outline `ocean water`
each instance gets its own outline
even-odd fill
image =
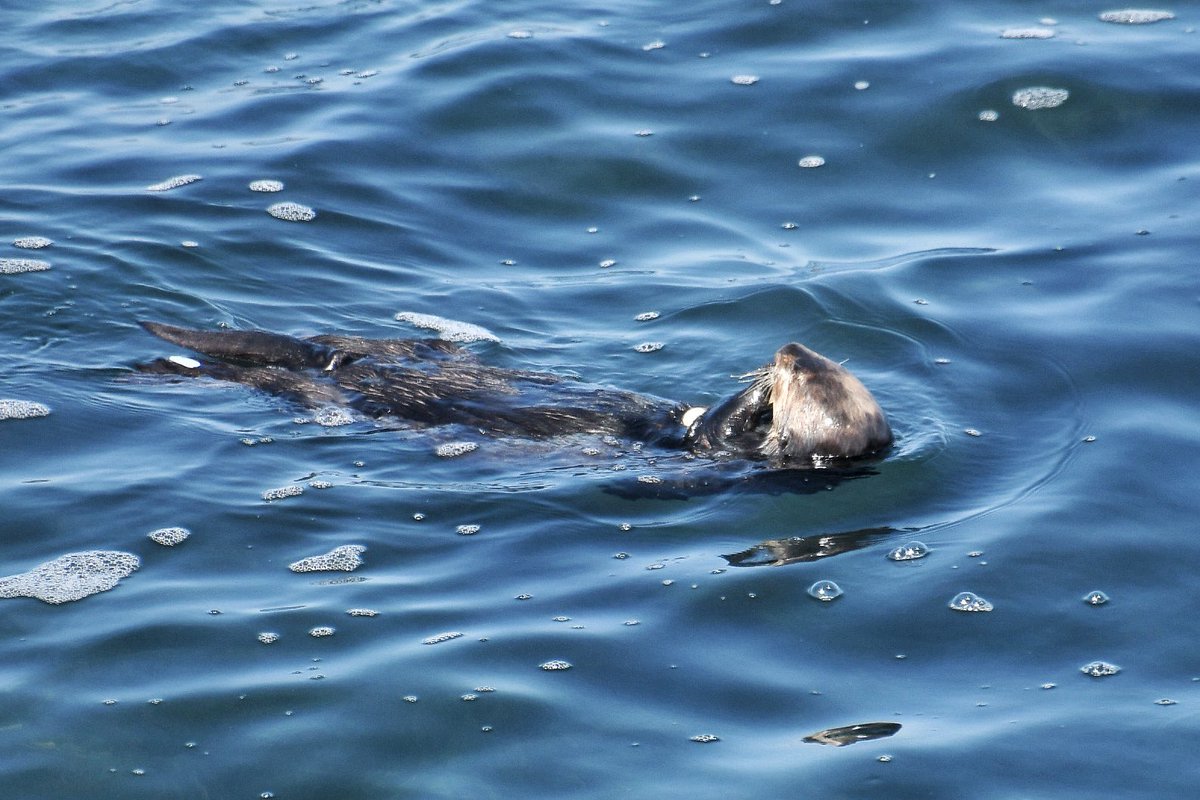
[[[1200,781],[1200,539],[1197,521],[1200,361],[1200,41],[1195,3],[1151,7],[1170,19],[1105,22],[1106,4],[728,1],[553,4],[538,2],[171,2],[98,0],[0,8],[0,400],[0,474],[0,572],[0,594],[58,593],[0,599],[0,773],[8,798],[456,798],[463,797],[1192,798]],[[310,411],[238,386],[137,376],[133,364],[179,351],[142,331],[138,321],[382,337],[437,336],[396,316],[405,312],[479,326],[495,337],[468,344],[484,360],[700,404],[716,401],[788,341],[800,341],[853,369],[885,407],[899,439],[873,475],[791,491],[636,492],[646,478],[709,466],[616,440],[485,440],[464,429],[400,430],[361,419],[322,426]],[[101,592],[92,570],[28,573],[69,553],[131,553],[140,566]],[[293,572],[288,565],[348,544],[365,548],[354,571]],[[810,740],[819,731],[872,722],[880,735],[838,747]],[[960,591],[987,599],[990,613],[951,610]],[[897,563],[887,553],[915,539],[927,556]],[[175,526],[191,535],[168,547],[147,534]],[[315,215],[293,222],[267,213],[278,202]],[[807,590],[826,579],[845,593],[820,603]],[[1097,660],[1121,668],[1105,678],[1081,672]],[[467,440],[477,449],[447,458],[437,448]]]

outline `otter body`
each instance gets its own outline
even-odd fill
[[[751,384],[712,409],[703,409],[644,395],[587,385],[551,373],[491,367],[455,344],[439,340],[373,340],[334,334],[302,338],[258,331],[199,331],[150,322],[142,324],[152,334],[210,358],[204,361],[175,356],[136,366],[142,372],[211,378],[248,385],[314,408],[343,405],[375,418],[393,418],[422,426],[462,424],[488,435],[541,438],[576,433],[604,433],[695,451],[763,460],[778,468],[824,466],[831,460],[877,455],[893,442],[885,415],[867,389],[848,370],[799,344],[784,345],[769,364],[750,374]]]

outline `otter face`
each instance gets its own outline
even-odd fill
[[[685,442],[699,450],[726,450],[792,466],[823,466],[828,460],[867,456],[891,445],[893,437],[884,413],[866,387],[844,367],[799,344],[793,342],[779,349],[772,363],[752,374],[753,380],[749,387],[707,412],[689,427]]]

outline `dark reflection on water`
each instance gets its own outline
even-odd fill
[[[1188,7],[1153,25],[1106,24],[1093,4],[750,3],[628,4],[595,9],[537,3],[263,3],[49,5],[2,8],[0,259],[38,258],[51,269],[0,275],[0,398],[46,405],[48,417],[0,420],[0,576],[90,549],[132,553],[142,566],[109,591],[55,607],[22,597],[0,601],[7,636],[0,645],[0,765],[10,797],[631,797],[755,795],[908,798],[1193,797],[1195,728],[1196,511],[1198,362],[1195,25]],[[482,325],[500,340],[469,345],[487,363],[575,376],[589,383],[709,405],[785,342],[798,341],[848,366],[880,400],[898,437],[891,453],[859,474],[783,475],[581,436],[542,442],[473,438],[466,428],[405,431],[360,420],[335,428],[254,391],[128,380],[129,365],[161,355],[136,320],[385,338],[429,335],[396,318],[406,311]],[[287,565],[346,544],[366,547],[354,573],[292,574]],[[1069,92],[1059,108],[1014,106],[1013,93],[1040,85]],[[889,561],[898,534],[919,530],[927,557]],[[994,603],[990,614],[954,614],[947,603],[966,590]],[[285,222],[266,213],[278,201],[314,208],[311,222]],[[827,579],[845,590],[835,603],[815,603],[805,589]],[[171,548],[146,535],[176,525],[193,535]],[[1122,665],[1120,676],[1090,679],[1079,668],[1097,661]],[[1004,29],[1037,25],[1052,37],[1003,39]],[[203,178],[162,193],[145,188],[184,174]],[[807,747],[812,732],[856,748]],[[465,440],[481,446],[450,458],[437,450]],[[35,235],[54,242],[34,251],[11,243]],[[284,183],[277,194],[249,190],[260,178]],[[263,494],[287,486],[303,493],[268,502]],[[1098,589],[1111,599],[1099,608],[1079,599]]]

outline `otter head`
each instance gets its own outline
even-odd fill
[[[787,466],[822,466],[832,459],[851,458],[873,454],[889,446],[894,439],[884,413],[866,387],[844,367],[799,344],[793,342],[779,349],[772,363],[751,374],[752,381],[747,388],[706,412],[689,425],[684,443],[698,450],[724,450],[746,456],[763,458]]]

